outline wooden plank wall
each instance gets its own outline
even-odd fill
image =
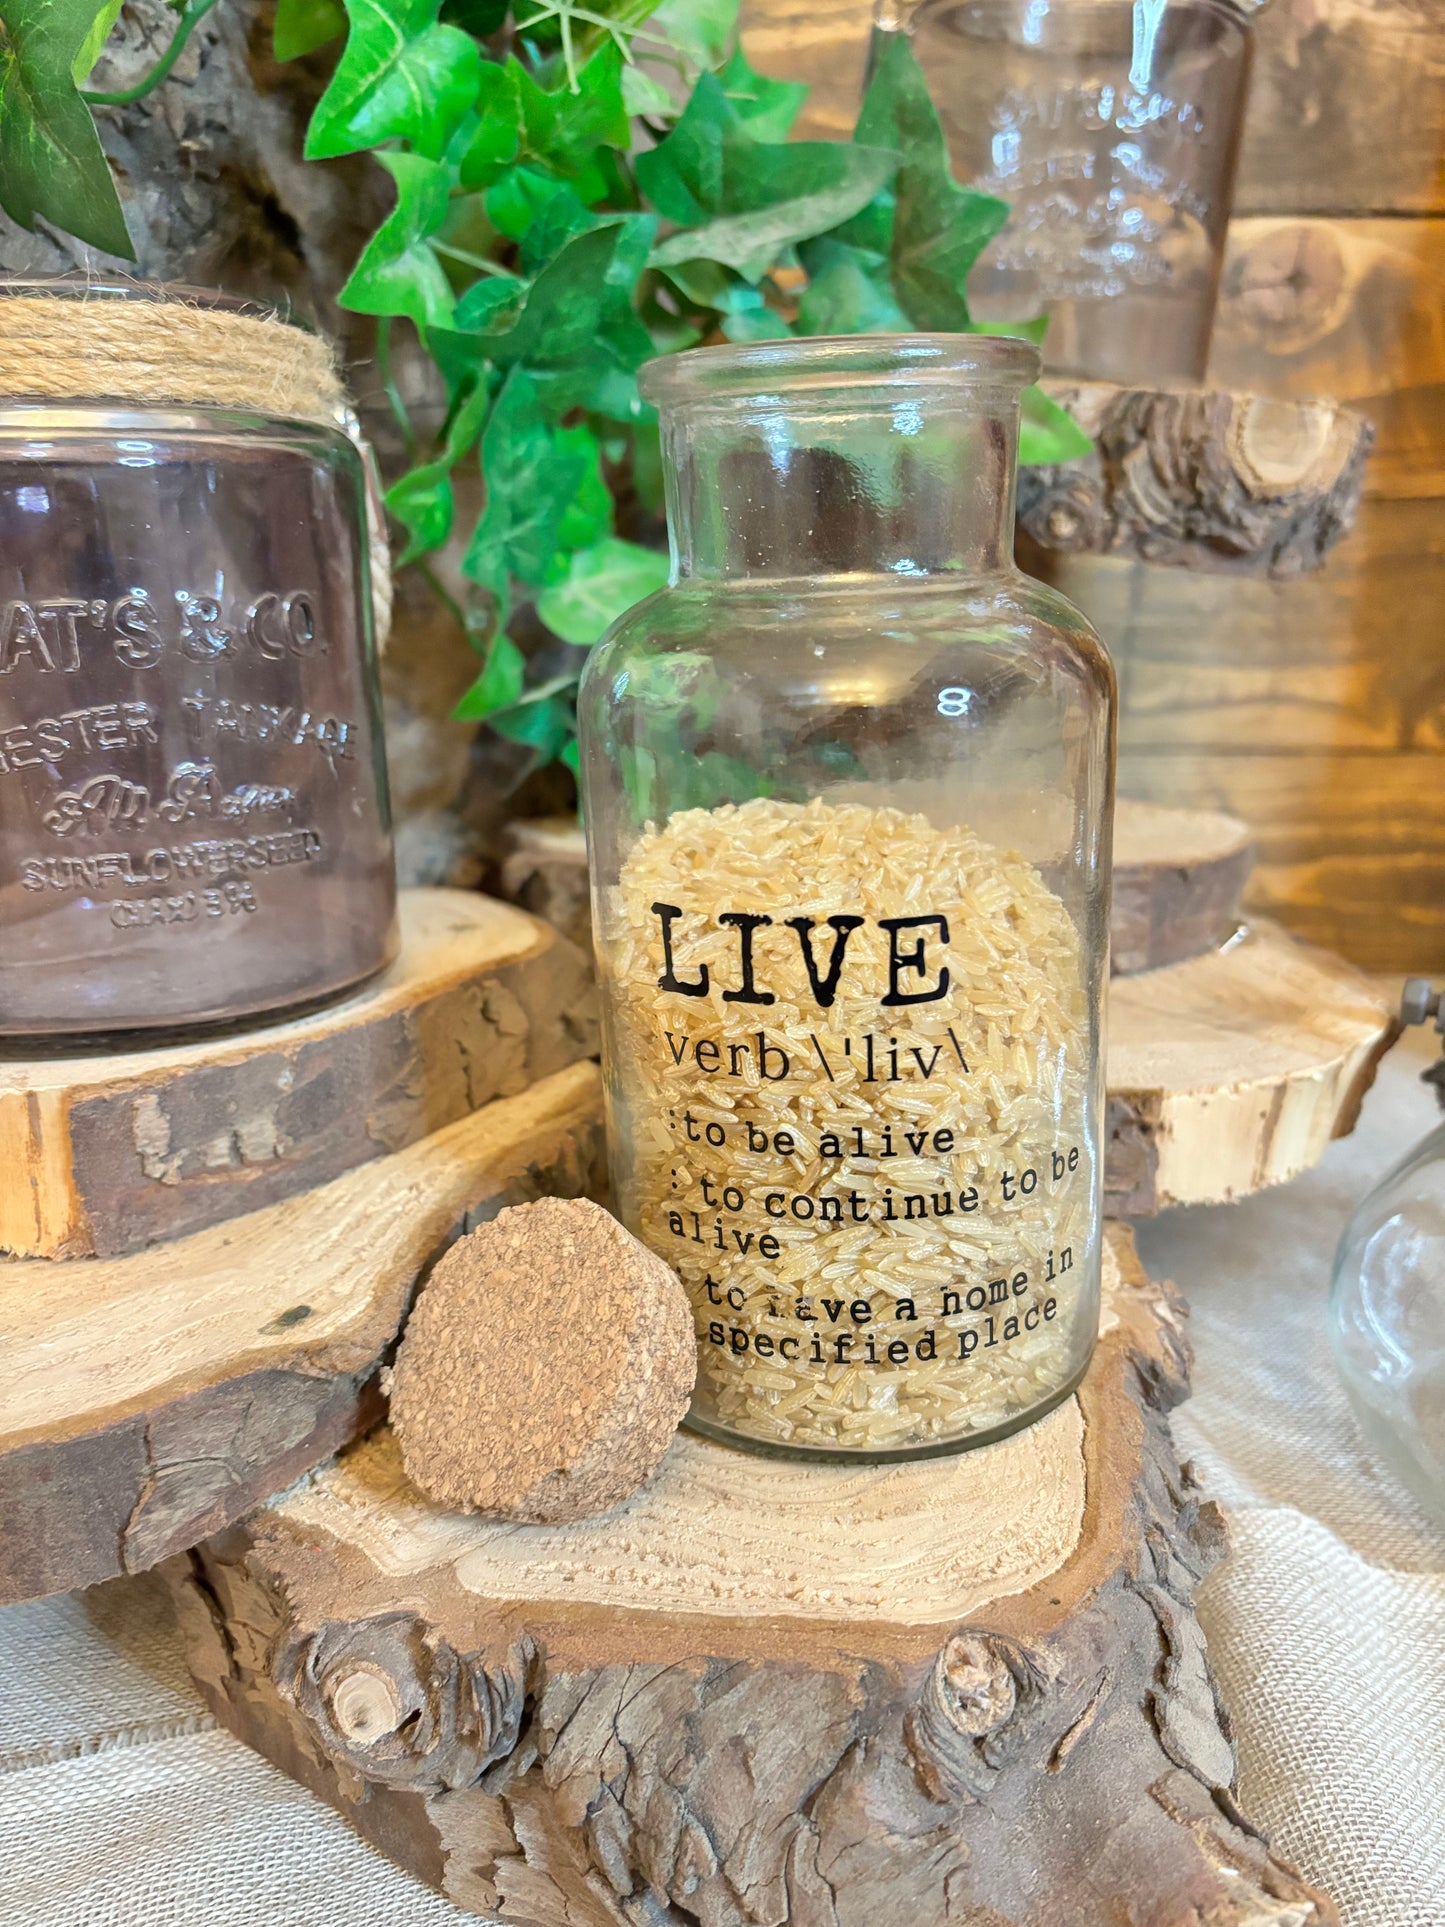
[[[1250,900],[1302,933],[1375,970],[1445,971],[1445,0],[1276,0],[1258,17],[1255,75],[1210,372],[1217,384],[1282,396],[1330,394],[1358,403],[1377,426],[1361,522],[1318,576],[1288,584],[1238,582],[1085,557],[1054,566],[1053,578],[1092,617],[1113,649],[1122,684],[1121,785],[1132,795],[1233,809],[1253,825],[1262,853]],[[872,9],[858,0],[744,0],[745,44],[760,67],[814,86],[801,132],[837,136],[852,126]]]

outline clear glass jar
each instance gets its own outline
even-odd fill
[[[642,385],[660,409],[674,565],[672,585],[625,616],[589,660],[580,698],[583,794],[592,869],[615,1203],[628,1226],[678,1270],[694,1303],[701,1356],[692,1427],[761,1448],[820,1456],[909,1457],[954,1451],[1008,1433],[1061,1401],[1082,1377],[1096,1333],[1100,1266],[1100,998],[1106,966],[1115,686],[1104,648],[1068,602],[1014,570],[1011,537],[1020,391],[1038,369],[1024,342],[958,336],[869,337],[696,350],[649,364]]]
[[[1445,1522],[1445,1123],[1441,1123],[1383,1177],[1352,1214],[1338,1247],[1331,1284],[1330,1315],[1332,1345],[1345,1388],[1365,1434],[1432,1514]],[[1442,1030],[1440,1002],[1423,979],[1407,984],[1402,1014],[1407,1022],[1434,1017]],[[1445,1062],[1426,1074],[1445,1101]]]
[[[968,285],[975,314],[985,321],[1019,320],[1049,313],[1045,355],[1050,368],[1134,385],[1173,379],[1201,381],[1205,372],[1247,93],[1254,29],[1232,0],[923,0],[905,19],[947,133],[958,177],[1011,203],[1009,222],[980,258]]]
[[[230,1022],[327,998],[379,970],[395,950],[395,887],[370,598],[363,461],[339,429],[211,408],[143,407],[96,402],[12,401],[0,406],[0,1036],[90,1033]]]

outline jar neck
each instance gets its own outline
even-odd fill
[[[870,404],[819,397],[797,406],[785,397],[749,396],[744,403],[665,406],[660,416],[675,578],[795,578],[807,576],[981,574],[1011,568],[1019,412],[1017,389],[945,394],[924,391],[909,399],[893,393]]]

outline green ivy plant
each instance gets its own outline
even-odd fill
[[[907,38],[883,34],[851,141],[788,140],[807,89],[756,74],[737,45],[735,0],[387,0],[279,0],[274,30],[277,57],[295,59],[346,37],[307,132],[305,154],[316,162],[369,150],[395,183],[395,206],[366,246],[339,298],[347,308],[377,317],[380,366],[415,460],[386,498],[405,535],[400,561],[420,564],[459,533],[469,594],[454,604],[479,655],[479,673],[456,711],[530,748],[531,763],[576,762],[575,695],[583,655],[623,611],[666,581],[666,557],[618,533],[618,500],[661,506],[656,418],[638,395],[636,372],[645,359],[708,341],[914,329],[975,330],[963,289],[973,260],[1006,220],[1007,205],[954,181],[940,124]],[[130,253],[121,211],[88,110],[157,85],[212,0],[185,0],[172,44],[155,71],[126,96],[87,94],[82,86],[119,11],[115,0],[0,0],[0,203],[27,225],[40,215],[110,253]],[[394,327],[412,327],[443,378],[449,406],[435,444],[420,450],[389,371]],[[1086,452],[1088,441],[1068,416],[1035,388],[1025,397],[1022,460],[1054,463]],[[473,528],[456,531],[456,476],[479,462],[483,505]],[[539,632],[559,646],[522,649]]]

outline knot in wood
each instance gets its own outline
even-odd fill
[[[351,1622],[334,1622],[279,1651],[272,1667],[277,1686],[306,1717],[329,1757],[393,1788],[424,1791],[468,1785],[516,1745],[523,1712],[530,1651],[524,1644],[497,1655],[459,1653],[408,1614],[393,1614]]]
[[[397,1728],[402,1716],[401,1699],[394,1681],[376,1667],[366,1664],[337,1668],[322,1685],[337,1729],[353,1745],[366,1749]]]
[[[996,1650],[983,1640],[960,1636],[950,1641],[938,1661],[942,1684],[940,1699],[959,1732],[979,1740],[998,1730],[1012,1714],[1017,1700],[1013,1675]]]
[[[1022,1661],[1012,1660],[1004,1642],[983,1634],[961,1634],[953,1636],[938,1654],[921,1694],[905,1720],[905,1738],[922,1782],[931,1797],[940,1802],[985,1798],[998,1769],[998,1760],[991,1756],[993,1742],[1005,1735],[1019,1705]]]
[[[1101,545],[1106,531],[1107,519],[1103,481],[1094,469],[1053,468],[1024,470],[1020,477],[1017,515],[1020,524],[1041,546],[1056,552],[1092,551]]]

